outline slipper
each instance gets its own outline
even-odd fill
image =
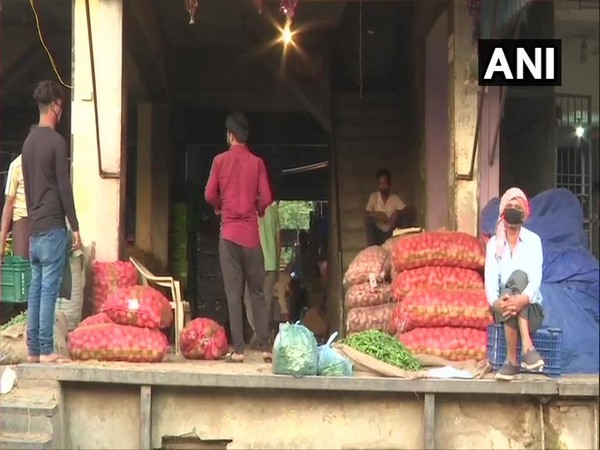
[[[52,355],[48,355],[40,356],[40,363],[51,363],[49,364],[64,363],[69,362],[71,361],[67,358],[61,355],[57,354],[50,354]]]
[[[273,358],[272,353],[268,352],[263,352],[262,354],[263,362],[266,363],[272,363]]]
[[[242,354],[240,359],[239,355],[238,357],[234,357],[234,355],[238,355],[237,354],[233,352],[228,354],[225,357],[225,362],[228,363],[242,363],[244,362],[244,358]]]
[[[28,356],[27,359],[27,363],[39,363],[40,361],[40,357],[38,356]]]

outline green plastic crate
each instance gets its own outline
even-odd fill
[[[19,256],[7,256],[1,266],[1,278],[0,282],[1,288],[0,298],[2,302],[11,303],[23,303],[27,302],[29,289],[31,281],[31,267],[29,261]]]

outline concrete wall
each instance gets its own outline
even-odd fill
[[[172,161],[173,157],[171,142],[169,136],[169,112],[166,105],[147,103],[140,103],[138,106],[137,141],[136,214],[136,246],[145,251],[153,254],[160,262],[163,267],[167,266],[168,262],[170,186]]]
[[[590,40],[587,43],[588,47],[586,63],[580,63],[580,57],[581,39],[569,35],[569,39],[563,39],[562,44],[562,86],[554,88],[557,93],[569,94],[592,95],[592,109],[596,124],[598,124],[600,107],[600,63],[598,53],[594,53],[598,48],[598,41]],[[598,10],[594,12],[598,17]],[[556,38],[563,38],[559,34]]]
[[[75,202],[84,243],[96,242],[96,257],[101,260],[114,260],[118,259],[122,213],[121,202],[122,178],[102,178],[99,173],[93,95],[93,90],[85,7],[84,0],[74,0],[73,84],[71,112],[73,183]],[[123,59],[122,25],[123,13],[121,0],[90,0],[90,11],[92,18],[93,41],[95,57],[100,142],[103,172],[122,173],[122,135],[124,112],[122,99],[124,91],[122,67]]]
[[[555,108],[554,89],[550,87],[533,87],[529,88],[509,88],[505,105],[501,142],[501,161],[500,192],[512,186],[519,186],[531,197],[544,190],[554,187],[556,162],[555,153]],[[519,38],[528,39],[552,38],[554,34],[554,5],[550,2],[534,2],[528,15],[527,25],[520,30]]]
[[[448,226],[449,206],[448,165],[450,160],[448,134],[449,128],[448,105],[448,73],[447,69],[448,51],[447,29],[448,21],[447,12],[444,12],[438,19],[426,40],[425,55],[425,131],[426,153],[426,228],[432,230]]]
[[[204,440],[232,440],[227,449],[278,449],[285,448],[308,449],[387,449],[392,448],[423,449],[424,420],[422,395],[384,392],[340,392],[288,390],[180,388],[152,387],[151,448],[160,448],[163,437],[194,433]],[[449,395],[436,394],[436,403],[434,440],[436,448],[456,449],[465,448],[492,448],[513,449],[536,448],[589,449],[596,447],[597,420],[595,400],[550,400],[543,406],[532,396],[503,397],[488,395]],[[138,386],[63,384],[64,428],[68,435],[67,448],[110,448],[133,449],[140,448],[141,405]]]

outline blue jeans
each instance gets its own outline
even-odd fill
[[[55,306],[66,259],[67,247],[67,229],[55,229],[47,232],[31,236],[29,249],[32,275],[28,299],[28,311],[27,342],[29,355],[35,357],[54,353],[54,339]]]

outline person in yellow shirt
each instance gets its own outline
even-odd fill
[[[13,255],[29,259],[29,222],[28,218],[25,194],[25,188],[22,167],[22,161],[21,154],[10,163],[5,190],[5,201],[1,219],[0,240],[2,247],[1,255],[4,256],[6,252],[6,242],[9,230],[12,222],[12,235]]]

